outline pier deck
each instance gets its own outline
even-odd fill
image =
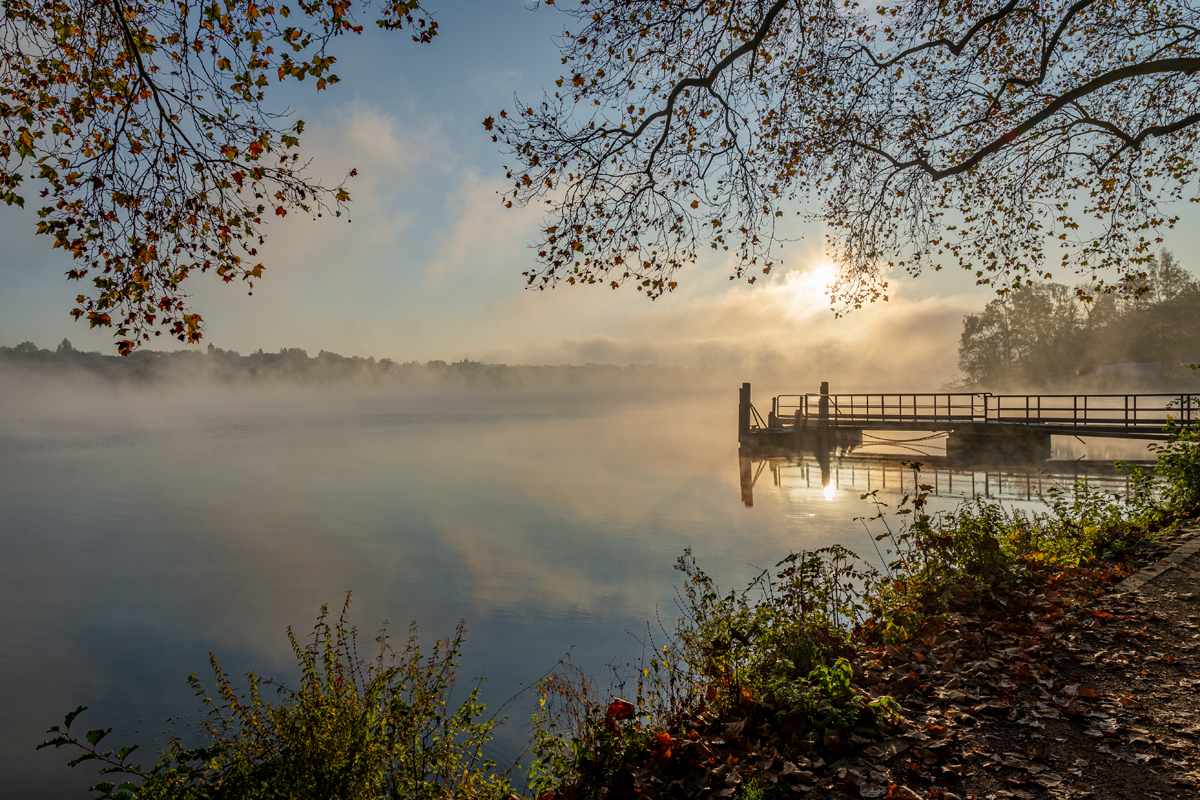
[[[774,396],[766,418],[753,406],[748,382],[741,387],[739,410],[739,442],[753,449],[812,449],[860,445],[864,430],[947,432],[947,454],[1011,457],[1040,460],[1048,459],[1051,435],[1064,435],[1163,440],[1169,420],[1186,429],[1200,422],[1200,395],[1182,393],[1069,395],[1065,394],[1021,395],[981,393],[830,393],[826,382],[817,393]]]

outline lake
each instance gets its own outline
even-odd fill
[[[7,798],[81,797],[95,774],[66,768],[67,750],[34,750],[47,728],[79,704],[90,707],[76,727],[113,727],[112,744],[160,741],[172,718],[195,719],[198,707],[185,682],[192,672],[211,685],[207,653],[215,651],[228,674],[295,675],[285,628],[309,631],[323,602],[337,609],[347,589],[355,592],[351,619],[366,634],[387,619],[398,636],[416,619],[426,644],[450,632],[461,617],[468,627],[461,677],[485,676],[484,699],[494,708],[566,655],[603,680],[606,664],[640,657],[647,620],[675,620],[676,558],[688,547],[725,588],[744,582],[791,551],[843,544],[866,558],[875,551],[858,517],[872,510],[859,496],[871,466],[840,466],[829,494],[807,464],[757,462],[752,507],[743,502],[736,437],[736,392],[610,393],[467,392],[414,394],[290,389],[166,393],[118,392],[97,386],[8,392],[0,409],[0,603],[6,642],[0,654],[0,782]],[[517,702],[490,755],[511,760],[522,741],[530,706]],[[947,508],[965,489],[963,474],[956,487],[937,503]],[[899,471],[894,465],[890,486],[873,485],[894,499]],[[1065,443],[1055,457],[1076,457]]]

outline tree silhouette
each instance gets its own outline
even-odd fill
[[[815,201],[810,215],[823,224],[841,275],[832,295],[843,307],[886,298],[886,272],[957,263],[1000,290],[1063,270],[1086,276],[1085,295],[1102,288],[1132,291],[1162,230],[1178,221],[1165,205],[1184,194],[1195,175],[1194,153],[1200,115],[1199,9],[1180,0],[914,0],[886,5],[803,0],[577,0],[559,43],[565,72],[541,98],[483,121],[513,161],[505,204],[543,206],[548,216],[527,281],[535,288],[578,283],[634,284],[653,298],[676,287],[678,270],[707,248],[732,255],[732,277],[753,282],[776,264],[780,216],[805,199]]]

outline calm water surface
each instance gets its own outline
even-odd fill
[[[485,675],[485,699],[494,707],[537,678],[565,654],[598,675],[609,662],[638,657],[647,619],[674,619],[675,560],[688,546],[725,587],[744,581],[792,550],[841,543],[865,556],[874,551],[857,517],[870,509],[850,482],[830,498],[804,467],[764,466],[749,508],[742,501],[735,429],[736,391],[653,399],[632,396],[483,394],[455,397],[215,396],[203,401],[126,395],[84,414],[63,398],[20,397],[0,407],[0,616],[6,636],[0,655],[0,797],[82,797],[94,774],[65,768],[66,751],[34,750],[47,728],[80,703],[91,708],[76,725],[114,727],[113,743],[160,741],[169,717],[193,717],[198,708],[184,681],[191,672],[206,680],[208,652],[215,650],[229,674],[295,675],[285,629],[309,630],[322,603],[337,606],[348,589],[354,592],[353,621],[369,632],[388,619],[397,634],[416,619],[427,643],[450,632],[461,617],[469,626],[462,675]],[[510,760],[523,738],[529,708],[518,701],[491,755]]]

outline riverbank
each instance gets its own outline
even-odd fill
[[[738,711],[694,715],[668,728],[669,740],[651,744],[643,764],[630,770],[623,787],[620,768],[611,772],[605,797],[784,797],[1019,798],[1193,797],[1200,786],[1200,762],[1196,761],[1199,672],[1194,661],[1199,555],[1136,592],[1124,591],[1138,557],[1152,559],[1157,548],[1148,545],[1132,558],[1073,569],[1033,570],[1015,582],[989,587],[984,604],[961,597],[921,622],[919,634],[899,646],[876,641],[846,655],[855,675],[849,681],[860,709],[873,699],[892,696],[904,710],[897,719],[856,720],[855,726],[809,724],[747,697]],[[581,782],[554,793],[565,798],[594,796]]]
[[[975,681],[963,697],[937,691],[912,728],[894,744],[901,751],[883,761],[859,756],[834,769],[830,782],[841,796],[920,798],[1192,798],[1200,791],[1200,674],[1196,653],[1200,648],[1200,542],[1200,524],[1182,526],[1175,559],[1135,573],[1055,625],[1051,636],[1025,660],[1033,648],[1024,648],[1020,661],[1008,663],[1019,674],[1027,668],[1035,679],[1013,692],[1002,674],[999,680]]]

